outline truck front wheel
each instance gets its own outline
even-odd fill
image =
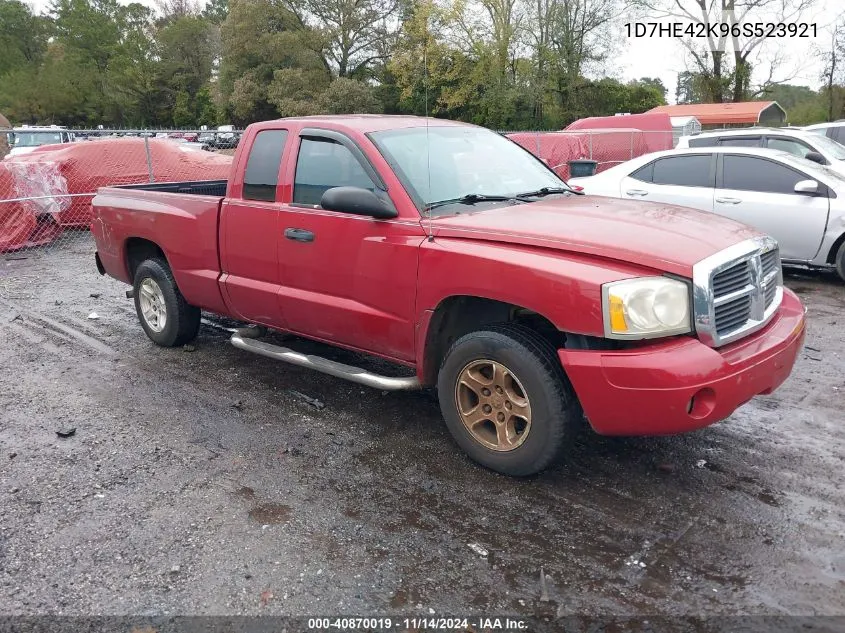
[[[149,338],[158,345],[166,347],[174,347],[183,345],[196,338],[200,325],[201,313],[200,309],[187,303],[177,286],[171,270],[165,260],[158,258],[144,260],[137,268],[134,279],[134,299],[137,314],[143,328]]]
[[[459,446],[475,461],[493,470],[512,476],[527,476],[545,469],[558,457],[580,414],[577,400],[552,347],[547,341],[528,328],[506,324],[467,334],[456,341],[446,355],[438,375],[438,397],[447,426]]]

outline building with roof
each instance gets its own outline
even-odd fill
[[[647,112],[652,113],[664,113],[672,117],[695,117],[704,129],[732,127],[742,127],[759,125],[766,126],[784,126],[787,121],[787,115],[784,109],[775,101],[753,101],[751,102],[694,104],[666,105],[655,107]]]

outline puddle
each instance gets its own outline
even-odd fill
[[[247,486],[243,486],[235,491],[234,495],[239,498],[247,500],[255,500],[256,494],[253,488]]]
[[[291,511],[290,507],[282,504],[268,503],[257,505],[250,510],[248,514],[249,518],[264,525],[269,524],[278,524],[285,523],[289,518]]]

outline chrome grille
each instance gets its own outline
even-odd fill
[[[737,264],[713,276],[713,291],[716,296],[723,296],[742,289],[751,283],[751,273],[748,261],[742,261]]]
[[[693,271],[695,324],[697,334],[702,341],[714,347],[729,343],[760,329],[770,320],[782,300],[782,277],[777,243],[771,238],[756,238],[744,242],[710,257],[695,265]]]

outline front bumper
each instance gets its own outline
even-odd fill
[[[656,435],[673,434],[697,429],[725,419],[737,408],[757,395],[771,393],[789,376],[805,337],[804,308],[795,294],[784,288],[783,302],[767,327],[754,334],[718,349],[710,348],[694,338],[676,338],[637,349],[622,351],[558,350],[560,360],[577,394],[586,416],[595,431],[607,435]]]

